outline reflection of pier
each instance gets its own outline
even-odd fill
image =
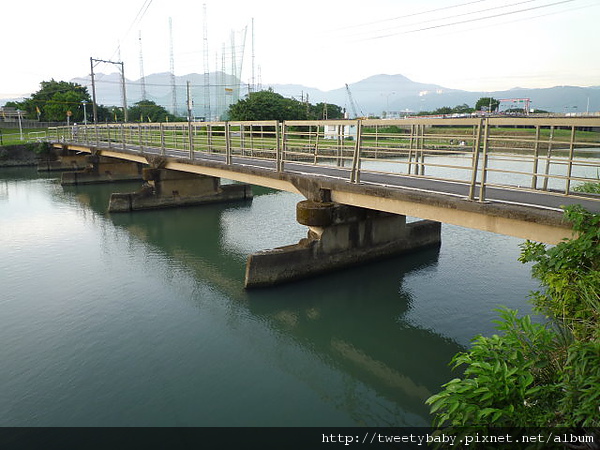
[[[301,291],[291,284],[258,293],[249,292],[249,307],[253,314],[266,319],[278,330],[330,363],[343,372],[373,388],[385,399],[404,405],[410,405],[410,410],[401,411],[396,423],[388,425],[415,425],[413,414],[427,418],[428,410],[424,405],[424,400],[438,389],[450,376],[446,362],[461,348],[450,340],[431,331],[416,328],[403,323],[403,317],[410,308],[411,295],[402,288],[402,278],[413,271],[435,265],[439,253],[438,249],[428,249],[406,258],[399,258],[329,275],[327,285],[317,279],[303,282]],[[360,385],[348,386],[347,399],[360,403]],[[423,354],[440,363],[437,367],[424,367]],[[284,361],[282,365],[291,364],[291,370],[302,376],[303,370],[292,362]],[[302,377],[316,387],[319,383],[310,380],[310,373]],[[260,301],[251,301],[255,295],[260,295]],[[360,411],[355,411],[360,424]]]
[[[131,239],[139,240],[192,274],[199,284],[205,282],[212,288],[227,295],[227,319],[223,326],[239,327],[238,317],[250,314],[260,323],[266,325],[265,334],[278,333],[278,339],[289,342],[298,347],[298,353],[280,352],[277,346],[263,336],[253,334],[244,337],[257,351],[300,380],[335,407],[342,404],[344,410],[350,411],[357,424],[380,425],[393,415],[397,421],[388,425],[428,425],[428,410],[423,401],[450,377],[447,362],[460,348],[457,344],[433,332],[405,325],[402,318],[411,307],[411,295],[402,288],[402,279],[407,273],[436,265],[439,250],[431,248],[405,258],[400,257],[329,275],[327,279],[317,278],[258,292],[244,291],[240,278],[242,255],[228,253],[223,246],[222,216],[229,207],[213,205],[179,210],[160,210],[139,214],[114,215],[109,220],[130,233]],[[83,187],[65,189],[75,194],[99,213],[103,213],[114,186]],[[223,304],[202,303],[201,308],[209,315],[221,315]],[[321,360],[323,369],[315,373],[307,370],[303,363],[305,358]],[[382,400],[376,404],[365,404],[364,389],[373,390]],[[438,362],[434,367],[423,367],[423,354]],[[337,382],[322,379],[322,371],[332,374]],[[381,412],[395,404],[393,414]],[[163,276],[170,282],[168,269]]]

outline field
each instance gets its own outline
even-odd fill
[[[22,133],[23,137],[23,141],[21,138],[21,133],[19,128],[0,128],[0,146],[21,144],[28,142],[46,139],[47,131],[46,129],[34,128],[24,128]]]

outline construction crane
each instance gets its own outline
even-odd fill
[[[347,93],[350,106],[351,107],[354,118],[364,118],[365,116],[362,110],[359,105],[355,102],[348,84],[346,83],[345,85]],[[359,115],[357,111],[360,111],[360,117]]]

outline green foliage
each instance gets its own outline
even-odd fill
[[[492,112],[497,110],[500,104],[500,101],[494,98],[490,97],[482,97],[477,101],[475,106],[475,110],[479,111],[484,110]]]
[[[177,119],[163,107],[150,100],[141,100],[128,109],[128,118],[130,121],[151,122],[157,122],[174,121]]]
[[[503,333],[489,337],[477,336],[470,351],[457,354],[452,361],[454,369],[465,366],[463,377],[452,380],[444,385],[442,391],[426,400],[434,416],[434,426],[471,427],[482,428],[492,426],[521,427],[564,427],[575,428],[600,426],[600,301],[600,215],[589,213],[579,206],[565,208],[565,218],[572,222],[576,237],[550,248],[538,243],[527,242],[522,245],[521,262],[533,262],[532,274],[539,279],[545,290],[532,293],[532,298],[537,310],[545,313],[551,320],[546,324],[534,324],[528,316],[518,318],[515,311],[501,310],[497,328]]]
[[[83,110],[82,101],[89,103],[91,111],[91,99],[86,87],[80,85],[76,83],[61,81],[56,81],[53,79],[49,81],[42,81],[40,84],[40,89],[29,98],[14,104],[15,107],[26,111],[26,118],[33,119],[39,118],[42,121],[66,121],[67,111],[71,112],[71,121],[75,122],[83,120]]]
[[[445,106],[432,111],[422,111],[417,115],[441,115],[464,114],[469,114],[475,111],[470,107],[466,104],[458,105],[452,107]]]
[[[577,192],[588,193],[600,194],[600,182],[586,182],[582,184],[577,186],[572,189]]]
[[[302,120],[307,119],[307,113],[305,105],[296,100],[286,98],[281,95],[270,90],[254,92],[249,94],[247,98],[240,100],[229,107],[229,116],[231,120],[245,121],[258,120],[276,120],[280,121],[287,120]]]
[[[40,142],[30,143],[26,144],[26,148],[27,148],[35,153],[39,156],[46,156],[50,155],[52,149],[51,145],[47,142],[43,141],[45,142]]]
[[[565,218],[573,224],[573,228],[578,237],[558,244],[554,247],[548,248],[542,244],[528,241],[522,245],[521,262],[533,262],[532,275],[540,280],[545,289],[532,293],[532,301],[538,311],[548,316],[559,320],[579,339],[600,339],[600,261],[600,215],[587,212],[582,207],[575,205],[565,209]]]
[[[342,108],[340,106],[328,103],[318,103],[315,105],[309,104],[308,119],[311,120],[336,119],[340,119],[344,117],[344,113]]]
[[[323,118],[324,110],[328,111],[326,116],[330,119],[343,117],[342,109],[336,105],[320,103],[316,105],[301,102],[297,100],[283,97],[283,96],[270,90],[265,90],[251,93],[247,97],[230,106],[228,113],[230,120],[240,121],[273,120],[283,121],[286,120],[314,120]]]
[[[442,392],[429,398],[426,403],[431,405],[431,412],[437,414],[433,425],[468,426],[504,426],[519,427],[535,424],[551,422],[555,419],[552,406],[557,383],[555,362],[551,356],[558,350],[554,332],[546,326],[532,323],[529,316],[517,318],[517,311],[499,310],[501,318],[498,328],[505,334],[488,337],[480,336],[475,339],[473,347],[469,352],[459,353],[452,359],[452,364],[455,369],[466,364],[463,378],[456,378],[445,384]]]

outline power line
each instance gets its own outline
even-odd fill
[[[592,7],[596,7],[600,6],[600,4],[588,4],[590,5],[585,5],[558,11],[549,12],[544,14],[539,14],[535,16],[536,19],[549,16],[566,13],[579,10],[586,9]],[[531,20],[531,17],[525,17],[521,18],[517,18],[512,20],[505,21],[498,25],[505,25],[520,22],[527,20]],[[461,32],[468,32],[487,28],[489,26],[481,26],[469,28],[470,29],[461,30]],[[450,32],[449,34],[454,32]]]
[[[151,5],[153,0],[144,0],[144,1],[138,12],[135,17],[132,21],[127,30],[120,40],[120,42],[125,40],[133,28],[139,23],[140,23],[143,18]],[[115,55],[119,50],[120,45],[119,44],[109,59],[113,59]]]
[[[563,0],[557,2],[518,10],[471,19],[454,22],[419,28],[418,29],[402,31],[362,39],[362,41],[381,39],[403,34],[410,34],[425,31],[442,28],[470,23],[515,14],[550,7],[575,1],[576,0]]]
[[[383,19],[371,22],[339,28],[335,31],[373,25],[385,22],[398,20],[421,15],[428,14],[433,12],[437,12],[445,10],[457,8],[487,1],[490,0],[476,0],[465,3],[433,9],[391,18]]]
[[[429,19],[414,23],[403,25],[396,25],[391,27],[385,28],[381,28],[377,29],[377,32],[382,32],[390,30],[395,30],[401,27],[419,26],[423,26],[425,24],[438,21],[451,19],[473,15],[495,10],[508,8],[516,6],[523,4],[530,3],[538,1],[539,0],[525,0],[510,4],[504,4],[484,9],[466,12],[444,17],[443,19],[437,18]],[[368,34],[373,32],[371,31],[367,31],[357,34],[356,37],[360,34]]]

